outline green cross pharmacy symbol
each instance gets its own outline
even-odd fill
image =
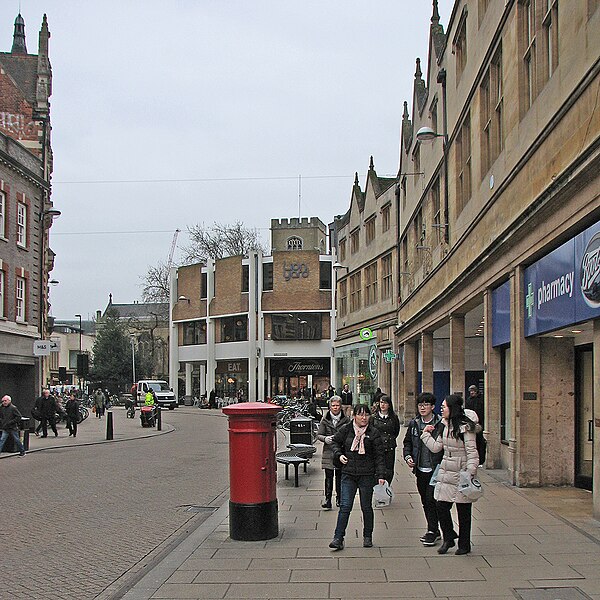
[[[383,357],[386,361],[386,362],[390,363],[399,356],[390,350],[392,349],[388,349],[383,355]]]
[[[525,302],[528,315],[528,318],[531,318],[533,313],[534,302],[533,283],[529,282],[526,297],[526,302]]]

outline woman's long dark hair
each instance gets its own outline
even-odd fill
[[[382,401],[387,403],[389,407],[388,411],[389,415],[395,415],[393,405],[391,399],[388,395],[383,394],[379,399],[379,403],[380,405]]]
[[[475,431],[475,423],[465,415],[463,407],[463,399],[460,395],[452,394],[445,397],[445,401],[449,411],[449,425],[450,435],[456,439],[465,439],[460,430],[463,425],[466,425],[467,431]]]

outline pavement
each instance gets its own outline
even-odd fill
[[[394,485],[395,497],[390,507],[375,510],[374,548],[362,548],[362,527],[357,499],[348,527],[345,550],[335,552],[327,548],[335,527],[337,512],[321,510],[323,476],[318,455],[310,463],[307,474],[301,472],[299,488],[294,488],[293,476],[287,482],[283,477],[283,465],[279,466],[278,494],[279,508],[279,535],[275,539],[256,542],[233,541],[229,536],[227,501],[123,596],[123,600],[224,598],[265,599],[329,599],[371,598],[384,599],[413,598],[447,600],[484,597],[488,600],[553,600],[600,599],[600,523],[591,518],[591,493],[574,488],[543,488],[524,490],[507,485],[504,472],[479,470],[486,495],[473,506],[472,553],[466,556],[438,555],[435,548],[426,548],[418,541],[425,529],[425,523],[413,476],[402,461],[397,461]]]
[[[142,561],[94,598],[105,600],[166,600],[212,598],[278,599],[433,598],[444,600],[484,597],[488,600],[577,600],[586,599],[600,600],[600,523],[591,518],[591,493],[574,488],[515,488],[508,485],[504,472],[481,470],[480,475],[486,495],[473,506],[472,553],[466,556],[438,555],[435,548],[424,548],[418,540],[426,526],[412,474],[399,459],[393,484],[395,495],[391,507],[375,510],[374,548],[362,548],[362,529],[358,500],[350,519],[344,550],[336,552],[328,549],[338,512],[321,510],[323,474],[318,453],[309,465],[306,475],[300,469],[300,486],[294,489],[293,475],[286,482],[283,465],[279,466],[277,490],[279,505],[279,537],[259,542],[239,542],[229,538],[228,505],[226,493],[212,505],[219,508],[205,519],[187,523],[184,531],[151,560]],[[58,445],[107,444],[102,438],[105,421],[90,417],[76,440],[65,437],[32,440],[32,452]],[[142,430],[138,420],[117,419],[116,441],[157,434],[154,430]],[[206,420],[211,429],[222,428],[224,416],[213,411],[194,411],[195,419]],[[287,441],[278,432],[278,447],[283,448]],[[32,592],[31,598],[49,597]]]

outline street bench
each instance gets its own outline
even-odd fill
[[[298,470],[300,465],[303,464],[305,474],[307,471],[307,464],[309,461],[309,457],[305,456],[300,456],[297,451],[293,450],[283,451],[276,453],[276,461],[281,464],[285,464],[285,479],[289,480],[289,464],[293,465],[295,470],[295,487],[299,487],[298,476]]]

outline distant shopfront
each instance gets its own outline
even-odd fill
[[[238,360],[223,360],[217,361],[215,384],[216,396],[223,398],[233,398],[237,397],[241,389],[244,399],[248,398],[248,359],[240,359]]]
[[[337,380],[339,384],[338,394],[341,390],[343,385],[348,384],[353,394],[353,402],[365,402],[370,404],[374,393],[379,385],[377,377],[377,346],[374,339],[367,342],[361,342],[336,348],[336,362]]]
[[[305,359],[278,359],[272,358],[270,362],[270,396],[280,395],[295,396],[300,388],[311,388],[315,386],[319,394],[326,391],[330,383],[330,360],[325,358]]]

